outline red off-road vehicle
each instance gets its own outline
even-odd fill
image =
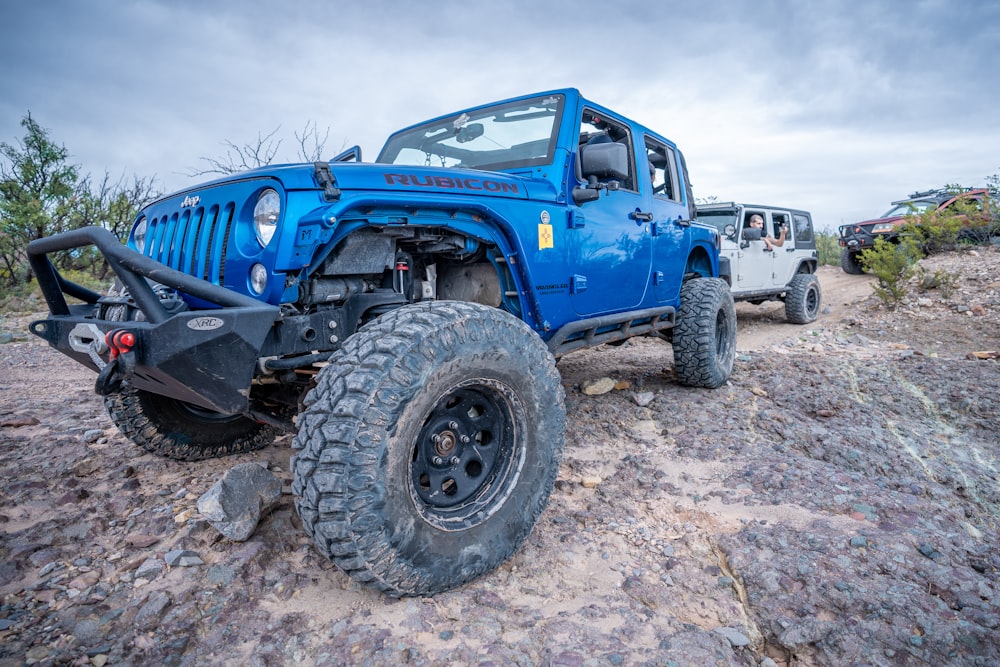
[[[946,212],[952,209],[955,213],[966,214],[970,205],[981,212],[983,216],[969,216],[968,222],[970,227],[984,227],[989,218],[989,191],[985,189],[968,189],[959,193],[949,188],[912,193],[908,198],[894,202],[889,210],[879,218],[845,225],[839,227],[839,244],[841,248],[841,268],[849,274],[863,274],[864,270],[859,257],[862,252],[873,247],[877,238],[881,238],[888,242],[898,243],[900,230],[905,225],[915,221],[915,217],[934,212]]]

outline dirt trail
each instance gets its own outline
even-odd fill
[[[843,319],[850,316],[861,300],[871,295],[874,278],[868,275],[852,275],[844,273],[839,267],[823,266],[816,272],[821,284],[822,301],[821,312],[816,321],[806,325],[791,325],[785,319],[784,304],[780,302],[768,302],[758,305],[742,302],[737,304],[738,325],[737,346],[740,351],[758,350],[768,346],[777,344],[786,339],[800,336],[811,330],[838,328]]]
[[[27,316],[4,316],[0,329],[15,341],[0,345],[0,653],[0,667],[38,665],[474,665],[617,666],[674,664],[755,667],[822,665],[1000,665],[1000,440],[1000,373],[995,359],[968,356],[976,350],[1000,350],[1000,254],[999,250],[930,260],[926,267],[962,275],[951,295],[915,291],[902,307],[890,312],[869,299],[871,278],[821,268],[824,307],[818,322],[803,326],[785,323],[782,304],[738,305],[739,355],[731,380],[715,391],[678,386],[669,343],[650,337],[574,353],[559,361],[567,408],[567,440],[550,504],[522,548],[495,572],[434,598],[391,600],[353,581],[315,553],[297,520],[289,493],[245,544],[226,541],[197,514],[197,500],[229,467],[249,460],[267,465],[290,489],[289,436],[253,454],[183,464],[145,454],[119,434],[93,392],[94,375],[26,333]],[[581,393],[581,383],[603,375],[616,380],[618,389],[596,397]],[[178,549],[195,551],[203,565],[169,566],[165,554]]]

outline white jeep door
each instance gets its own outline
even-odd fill
[[[780,237],[781,225],[784,225],[785,235],[783,246],[773,248],[772,272],[765,285],[777,288],[785,287],[791,280],[796,269],[796,262],[795,243],[791,216],[788,212],[780,211],[770,211],[765,227],[770,236],[776,239]]]
[[[768,227],[768,217],[765,210],[744,208],[740,217],[741,222],[739,234],[739,248],[733,268],[734,274],[733,287],[735,291],[753,290],[765,288],[771,286],[772,276],[773,253],[766,250],[766,245],[763,240],[750,241],[745,239],[745,232],[748,227],[750,215],[758,214],[765,218],[765,232]]]

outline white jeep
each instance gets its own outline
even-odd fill
[[[720,258],[728,258],[731,272],[731,291],[735,300],[756,304],[777,300],[784,301],[786,318],[790,323],[805,324],[816,320],[821,306],[821,287],[815,274],[818,264],[815,235],[810,213],[804,210],[730,202],[699,205],[696,210],[699,221],[714,225],[721,233]],[[763,223],[760,228],[752,226],[750,220],[758,215]]]

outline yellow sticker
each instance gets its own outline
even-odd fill
[[[551,224],[545,224],[543,223],[538,225],[539,250],[546,249],[554,247],[553,228]]]

